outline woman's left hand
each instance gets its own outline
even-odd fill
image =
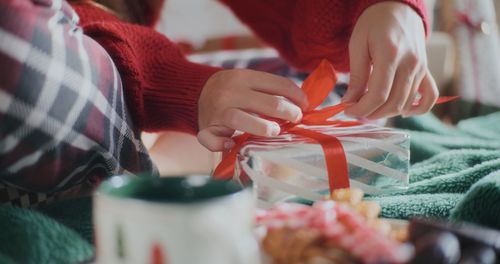
[[[356,22],[349,44],[350,64],[351,71],[349,88],[343,99],[346,103],[354,103],[346,109],[345,113],[350,116],[361,118],[375,119],[400,115],[405,116],[424,113],[430,110],[436,101],[439,93],[434,80],[427,67],[424,25],[420,16],[408,5],[392,1],[375,4],[364,11]],[[417,99],[417,93],[421,96],[416,105],[413,104]]]

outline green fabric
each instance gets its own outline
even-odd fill
[[[411,162],[414,163],[428,159],[438,154],[455,149],[471,149],[494,150],[500,150],[500,132],[498,127],[500,126],[500,112],[486,116],[478,117],[462,121],[454,128],[442,123],[434,116],[429,114],[418,117],[413,117],[405,119],[396,117],[395,122],[396,127],[407,130],[411,136]]]
[[[500,112],[486,116],[465,120],[459,123],[455,128],[445,125],[432,115],[427,115],[405,119],[399,118],[395,120],[396,127],[408,130],[411,137],[411,154],[410,185],[407,191],[402,191],[380,196],[374,196],[367,198],[380,202],[382,209],[382,216],[392,218],[401,218],[405,219],[417,216],[449,217],[454,220],[463,220],[500,229]]]
[[[32,263],[36,264],[49,263],[81,263],[92,258],[93,253],[93,249],[92,245],[73,229],[42,213],[32,210],[10,207],[0,207],[0,227],[2,227],[0,234],[0,263]],[[84,220],[81,225],[90,226],[90,221]],[[62,206],[60,209],[65,210]]]
[[[57,220],[60,223],[74,230],[79,234],[89,243],[93,243],[93,228],[91,224],[92,218],[92,202],[90,197],[83,197],[74,199],[57,202],[44,207],[39,208],[38,210],[47,216]]]
[[[395,120],[398,127],[405,129],[411,134],[411,155],[412,166],[410,170],[411,182],[408,191],[367,198],[381,202],[383,217],[406,219],[415,216],[448,217],[453,220],[464,220],[491,227],[500,229],[500,112],[492,115],[466,120],[458,124],[457,129],[445,125],[431,115]],[[93,255],[92,241],[91,206],[91,198],[80,198],[55,203],[37,210],[31,210],[7,207],[0,208],[0,226],[4,228],[0,234],[0,263],[77,263],[91,259]]]
[[[462,220],[481,224],[495,228],[500,229],[500,170],[483,178],[473,185],[464,197],[451,212],[451,220]]]

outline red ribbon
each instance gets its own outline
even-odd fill
[[[325,99],[336,84],[337,78],[334,68],[327,60],[323,60],[320,64],[309,76],[302,85],[302,89],[307,96],[309,103],[309,107],[303,114],[301,124],[306,125],[328,125],[336,127],[348,127],[361,125],[362,123],[357,121],[329,120],[328,119],[344,111],[347,105],[343,103],[317,110],[316,109]],[[349,180],[348,165],[343,147],[340,141],[334,135],[328,135],[312,130],[300,127],[296,124],[288,122],[281,122],[281,135],[288,134],[297,135],[311,139],[321,145],[324,153],[328,177],[330,191],[341,188],[349,188]],[[234,175],[235,163],[239,152],[246,142],[253,136],[245,132],[244,134],[234,137],[235,145],[232,149],[223,152],[222,160],[217,167],[213,174],[216,179],[227,180],[231,179]],[[438,103],[448,102],[456,97],[440,97]]]

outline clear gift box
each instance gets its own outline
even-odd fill
[[[238,154],[235,173],[235,179],[245,184],[252,180],[257,199],[260,207],[267,207],[277,202],[295,199],[303,199],[311,201],[316,201],[329,194],[329,185],[324,153],[321,145],[305,137],[289,134],[268,138],[250,138],[241,149]],[[366,194],[379,194],[407,188],[409,183],[409,135],[405,132],[363,123],[362,125],[346,127],[320,126],[302,126],[300,127],[334,136],[341,141],[347,161],[350,186],[361,188]]]

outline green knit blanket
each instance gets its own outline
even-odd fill
[[[455,129],[445,125],[431,115],[396,120],[396,126],[411,133],[411,152],[410,187],[406,192],[394,193],[390,195],[367,197],[382,204],[382,215],[385,217],[406,219],[415,216],[423,216],[446,217],[454,221],[463,220],[494,228],[500,229],[500,112],[490,115],[461,121]],[[92,245],[91,202],[90,197],[58,202],[45,207],[34,210],[6,207],[0,208],[0,263],[80,263],[92,260],[94,250]]]
[[[382,207],[382,217],[407,219],[416,216],[445,217],[455,220],[462,220],[500,229],[500,111],[489,115],[465,120],[459,123],[456,128],[449,127],[430,114],[424,116],[405,119],[396,119],[396,126],[409,132],[411,136],[411,154],[410,185],[408,190],[388,195],[367,197],[379,202]]]

